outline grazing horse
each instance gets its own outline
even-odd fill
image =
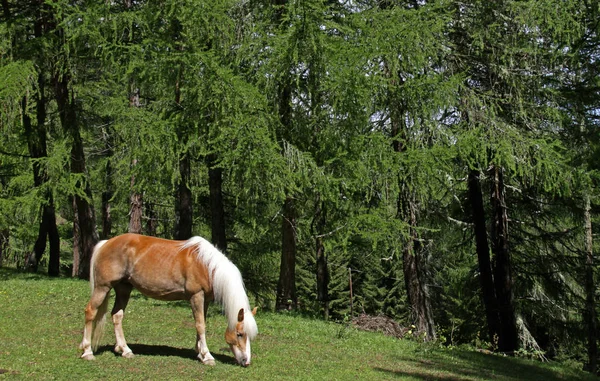
[[[212,300],[221,303],[228,320],[228,326],[225,332],[225,340],[229,344],[237,362],[244,367],[251,363],[250,341],[258,334],[255,318],[256,308],[251,311],[240,272],[232,262],[208,241],[200,237],[194,237],[186,241],[175,241],[133,234],[124,234],[111,239],[99,242],[94,249],[91,261],[90,279],[91,287],[91,298],[85,309],[85,324],[83,338],[80,347],[83,351],[82,358],[92,360],[103,330],[111,288],[115,289],[116,299],[111,313],[116,337],[115,351],[127,358],[133,357],[133,353],[126,343],[122,327],[124,313],[133,287],[149,297],[161,300],[190,300],[197,333],[196,350],[199,360],[205,364],[214,365],[215,361],[207,346],[205,334],[205,316],[208,304]]]

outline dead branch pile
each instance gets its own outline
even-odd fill
[[[380,332],[386,335],[398,338],[402,338],[407,334],[409,334],[410,328],[401,327],[396,321],[389,317],[381,315],[373,316],[365,314],[362,314],[352,319],[352,325],[358,329],[366,331],[376,332]]]

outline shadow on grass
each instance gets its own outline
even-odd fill
[[[409,377],[425,380],[432,380],[463,381],[485,379],[508,380],[535,380],[556,381],[568,379],[573,380],[591,380],[593,376],[574,372],[568,376],[544,367],[539,363],[521,361],[517,359],[466,351],[455,351],[447,354],[433,353],[428,354],[416,353],[414,357],[406,356],[399,356],[398,360],[408,366],[392,369],[388,369],[380,367],[374,367],[376,371],[383,373],[388,377],[400,378]]]
[[[163,345],[133,344],[128,344],[128,345],[135,355],[146,356],[155,356],[178,357],[185,359],[189,359],[197,361],[197,354],[193,349],[185,348],[179,348]],[[237,365],[234,357],[216,353],[211,353],[217,362],[232,365]],[[106,345],[98,347],[95,353],[98,354],[109,352],[113,353],[115,356],[120,357],[121,355],[113,351],[114,346]]]
[[[0,267],[0,280],[4,281],[17,279],[34,280],[54,280],[58,277],[51,277],[46,274],[40,273],[34,273],[23,270],[12,268],[4,267]]]

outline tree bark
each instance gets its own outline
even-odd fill
[[[151,236],[156,236],[157,232],[157,217],[156,212],[152,203],[146,202],[144,204],[145,208],[145,212],[147,217],[147,220],[145,230],[145,234]]]
[[[142,234],[142,226],[143,204],[143,197],[140,193],[133,191],[130,197],[130,217],[129,221],[128,232],[131,233]]]
[[[584,316],[587,329],[588,341],[587,345],[588,359],[587,370],[593,374],[596,374],[597,370],[598,344],[597,346],[597,318],[595,302],[594,260],[593,253],[593,237],[591,213],[591,203],[589,194],[584,195],[584,219],[585,241],[585,280],[586,306]]]
[[[8,228],[2,228],[4,229],[0,229],[0,267],[2,267],[4,258],[6,257],[6,254],[9,248],[9,236],[10,232]]]
[[[409,224],[409,237],[403,249],[403,271],[407,293],[408,301],[411,307],[411,312],[412,318],[418,331],[425,334],[424,339],[428,341],[436,339],[436,334],[434,321],[428,293],[428,289],[425,277],[424,270],[425,266],[422,262],[421,246],[416,228],[417,224],[417,214],[416,201],[405,191],[401,191],[399,203],[401,205],[399,211],[399,217]]]
[[[397,218],[406,222],[409,227],[409,237],[403,249],[403,271],[408,301],[411,308],[411,315],[418,330],[425,333],[424,339],[428,341],[436,338],[435,324],[429,298],[426,276],[426,265],[423,261],[417,229],[418,224],[417,217],[418,208],[413,192],[399,179],[399,192],[397,206]],[[395,152],[401,153],[406,150],[407,134],[402,103],[395,95],[390,94],[390,101],[392,132],[392,147]],[[391,72],[386,74],[391,77]],[[395,78],[390,81],[396,82]]]
[[[468,193],[472,214],[480,279],[482,298],[486,314],[486,319],[488,327],[489,342],[493,343],[498,339],[500,325],[493,277],[491,264],[490,253],[487,234],[485,214],[480,182],[480,172],[476,170],[470,170],[468,176]]]
[[[296,274],[295,270],[297,246],[296,225],[296,215],[295,202],[293,196],[288,193],[284,202],[282,217],[282,248],[280,266],[280,271],[277,292],[276,311],[297,309],[296,282]],[[279,120],[285,129],[291,125],[291,89],[290,84],[286,83],[281,85],[279,92]],[[285,1],[280,6],[284,7]]]
[[[79,233],[79,238],[73,242],[79,241],[79,252],[74,252],[74,261],[77,253],[79,263],[73,267],[78,269],[76,275],[81,279],[89,279],[91,258],[94,247],[98,241],[94,209],[91,203],[92,195],[89,183],[86,178],[86,169],[84,149],[77,117],[75,100],[69,89],[70,78],[67,70],[57,70],[54,77],[55,95],[62,127],[72,137],[71,158],[71,174],[77,177],[75,185],[79,190],[73,195],[75,211],[79,228],[73,234]]]
[[[189,239],[192,235],[193,211],[193,201],[190,187],[189,187],[191,176],[191,160],[189,152],[187,150],[179,155],[179,181],[177,185],[176,196],[174,238],[178,240],[184,240]],[[175,84],[175,102],[180,108],[181,104],[181,84],[183,76],[183,65],[180,65]],[[186,145],[187,137],[185,127],[179,124],[177,138],[182,147]],[[173,33],[179,36],[179,29]],[[176,21],[174,24],[177,25]]]
[[[325,320],[328,320],[329,316],[329,276],[327,256],[325,252],[324,241],[323,237],[326,221],[326,210],[324,204],[320,198],[320,194],[317,193],[317,196],[315,202],[316,208],[313,220],[313,233],[315,237],[316,253],[316,263],[317,269],[316,273],[317,283],[317,300],[323,305],[323,315]]]
[[[73,196],[70,196],[70,201],[72,206],[73,214],[73,240],[72,244],[73,256],[72,273],[72,277],[78,277],[81,260],[81,236],[76,202]]]
[[[113,142],[112,129],[108,126],[104,134],[105,149],[107,158],[107,162],[105,168],[105,188],[101,195],[102,201],[101,209],[102,231],[100,235],[100,239],[107,239],[111,236],[112,232],[111,200],[114,194],[112,159],[113,155]]]
[[[282,222],[282,246],[279,277],[277,290],[276,311],[297,309],[296,282],[296,274],[295,270],[297,246],[296,223],[296,212],[294,196],[286,190],[286,198],[283,205]],[[286,131],[290,130],[292,122],[292,85],[289,78],[286,75],[277,86],[277,97],[278,117],[282,129],[280,134],[280,138],[285,138]],[[288,0],[272,0],[274,12],[273,17],[273,24],[277,27],[282,27],[281,24],[285,16]]]
[[[48,176],[42,160],[47,157],[47,153],[46,106],[45,88],[46,82],[42,64],[40,64],[37,82],[38,90],[35,94],[36,114],[36,123],[34,124],[26,111],[29,100],[25,96],[22,101],[23,113],[22,121],[28,144],[29,154],[34,161],[32,165],[33,169],[34,185],[43,195],[43,202],[41,206],[41,215],[37,238],[32,252],[27,261],[27,267],[34,272],[38,270],[38,266],[46,249],[47,240],[49,239],[50,245],[48,272],[49,276],[58,276],[60,265],[60,239],[57,231],[53,195],[51,189],[46,189],[45,185],[48,181]],[[45,7],[43,3],[35,6],[37,11],[34,26],[34,37],[40,40],[47,31],[48,17],[44,11]]]
[[[135,175],[131,175],[130,188],[131,192],[130,197],[130,207],[128,232],[130,233],[141,234],[142,232],[143,200],[143,197],[141,193],[138,192],[134,189],[135,185]],[[135,158],[131,166],[136,167],[137,161]]]
[[[494,279],[496,295],[500,320],[500,331],[498,343],[498,350],[505,353],[512,354],[517,350],[519,345],[518,332],[514,307],[513,284],[511,270],[511,264],[510,253],[508,245],[508,221],[507,210],[505,200],[505,189],[503,177],[503,169],[497,166],[493,166],[491,173],[493,179],[491,197],[491,202],[493,213],[493,217],[491,233],[492,243],[492,251],[494,255]]]
[[[179,165],[180,179],[177,185],[176,204],[176,210],[175,225],[174,238],[178,240],[184,240],[189,239],[192,235],[192,222],[193,210],[192,195],[189,186],[191,170],[191,166],[189,154],[186,151],[180,158]]]
[[[211,223],[212,243],[220,250],[225,253],[227,252],[226,223],[222,187],[222,169],[215,167],[216,161],[216,155],[211,153],[208,158],[209,194],[210,201]]]
[[[276,311],[297,309],[297,302],[295,276],[296,248],[296,214],[294,201],[291,197],[287,197],[284,203],[282,218],[282,251],[280,267],[280,271],[277,289],[276,307]]]

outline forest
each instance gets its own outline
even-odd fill
[[[468,345],[500,353],[577,363],[596,374],[598,357],[597,231],[600,211],[600,1],[594,0],[110,0],[1,0],[0,31],[0,265],[28,271],[88,279],[92,248],[100,240],[128,232],[180,240],[199,235],[209,239],[239,267],[250,295],[262,309],[294,312],[344,322],[362,314],[387,316],[414,330],[413,338],[449,346]]]

